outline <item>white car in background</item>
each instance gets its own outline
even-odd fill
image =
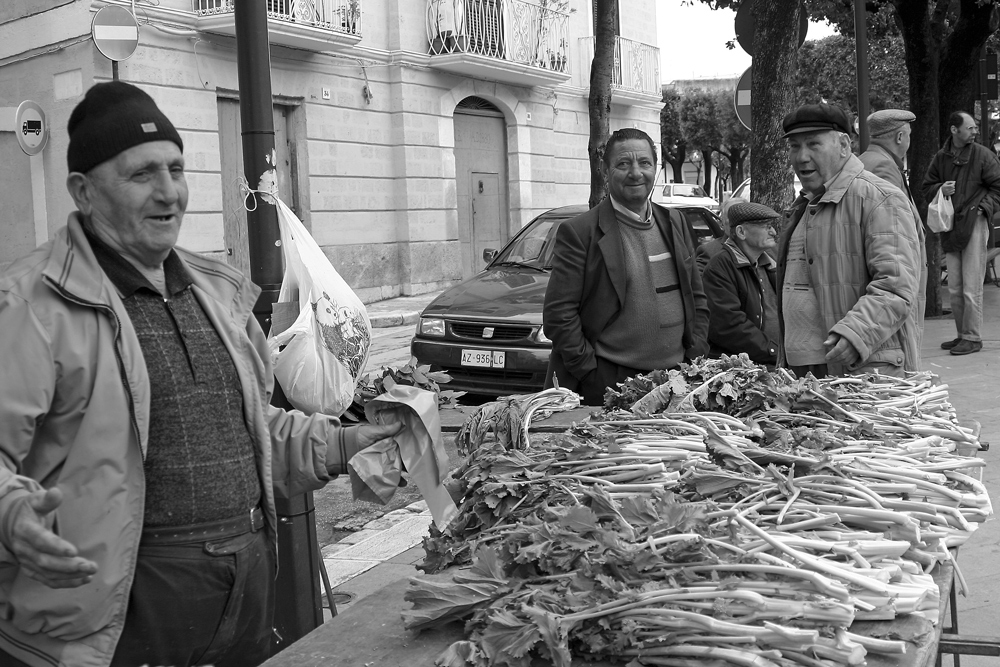
[[[677,183],[665,183],[665,176],[666,171],[661,169],[654,184],[650,197],[651,202],[667,206],[673,205],[696,206],[702,206],[718,214],[720,210],[720,203],[712,197],[707,196],[701,186],[695,184]]]
[[[732,192],[731,197],[740,197],[749,201],[750,199],[750,190],[751,178],[747,178]],[[793,180],[792,185],[789,191],[787,206],[798,196],[802,188],[801,183],[797,175],[793,175]]]

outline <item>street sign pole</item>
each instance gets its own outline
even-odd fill
[[[859,144],[860,153],[866,151],[869,143],[869,131],[867,119],[870,112],[869,93],[869,77],[867,51],[867,36],[866,11],[864,0],[854,0],[855,27],[856,41],[856,55],[858,90],[858,110]]]
[[[985,44],[981,47],[979,59],[979,72],[978,83],[980,102],[980,110],[979,139],[982,144],[986,146],[990,146],[989,105],[989,92],[987,82],[987,49]]]
[[[323,619],[319,591],[319,551],[315,525],[312,493],[304,493],[289,499],[276,499],[279,572],[275,584],[273,653],[275,653],[320,625]],[[252,189],[259,189],[262,174],[277,169],[273,159],[275,147],[266,0],[240,0],[234,3],[241,124],[245,176]],[[247,212],[250,278],[262,291],[254,307],[254,314],[266,333],[270,329],[272,306],[277,301],[283,276],[281,248],[276,206],[257,194],[255,207]],[[273,404],[282,408],[290,408],[276,383]]]

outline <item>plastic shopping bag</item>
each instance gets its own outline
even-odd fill
[[[371,343],[371,325],[364,305],[334,268],[308,231],[286,204],[276,199],[285,270],[278,302],[298,302],[299,310],[296,320],[284,331],[272,332],[268,342],[275,377],[292,406],[304,412],[340,416],[352,403],[357,380],[363,373]]]
[[[953,224],[954,211],[951,196],[943,195],[940,187],[928,208],[927,219],[927,226],[933,232],[938,233],[951,231]]]

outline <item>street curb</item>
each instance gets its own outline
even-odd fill
[[[386,328],[390,327],[414,324],[418,321],[420,311],[408,311],[404,312],[394,312],[371,314],[369,317],[372,328]]]

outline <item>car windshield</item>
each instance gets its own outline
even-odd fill
[[[672,184],[673,196],[692,197],[706,197],[705,193],[700,186],[693,184]]]
[[[507,264],[522,264],[541,269],[551,267],[551,258],[557,224],[565,218],[550,218],[537,221],[526,229],[501,251],[493,262],[492,266]]]

